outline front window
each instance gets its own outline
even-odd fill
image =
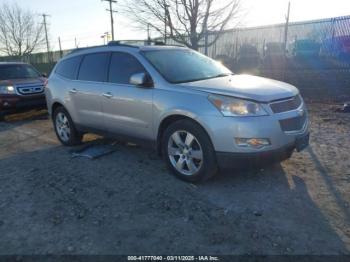
[[[40,77],[40,76],[39,72],[35,70],[32,66],[24,64],[16,64],[12,65],[0,65],[0,80],[22,79],[31,78],[36,78]]]
[[[143,54],[146,58],[158,71],[166,80],[172,83],[181,83],[190,82],[225,76],[232,74],[232,72],[221,64],[197,52],[190,50],[156,50],[154,51],[144,51]]]
[[[136,58],[129,54],[120,52],[114,52],[112,55],[110,63],[109,72],[109,82],[120,84],[129,84],[130,77],[134,74],[139,73],[145,73],[145,69],[143,67]]]

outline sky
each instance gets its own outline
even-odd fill
[[[49,26],[49,36],[51,49],[58,50],[58,36],[61,39],[62,49],[67,49],[75,47],[75,38],[79,47],[83,47],[102,44],[104,39],[100,37],[106,32],[110,30],[110,21],[109,14],[106,10],[108,3],[100,0],[61,0],[57,1],[47,0],[0,0],[0,4],[7,3],[16,2],[22,7],[37,13],[40,20],[40,14],[45,13],[50,15],[47,19]],[[254,26],[265,25],[284,22],[289,0],[241,0],[242,11],[242,15],[240,26]],[[339,16],[350,15],[350,0],[290,0],[291,4],[290,22],[297,21],[309,20]],[[146,30],[135,29],[126,15],[121,13],[115,13],[115,32],[116,40],[129,39],[146,39]],[[118,4],[113,8],[118,9]],[[118,0],[121,4],[124,0]],[[154,32],[152,36],[156,36]]]

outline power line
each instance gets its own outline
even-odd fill
[[[112,5],[113,3],[117,3],[117,1],[115,0],[100,0],[102,1],[109,2],[109,9],[105,9],[110,12],[111,27],[112,41],[114,41],[114,24],[113,13],[118,11],[113,10]]]

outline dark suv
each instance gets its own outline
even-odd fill
[[[44,89],[46,78],[31,65],[24,63],[14,63],[4,62],[0,64],[0,121],[7,114],[23,109],[37,107],[43,107],[46,105]]]

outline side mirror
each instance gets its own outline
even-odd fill
[[[47,78],[47,73],[42,73],[41,76]]]
[[[153,82],[151,78],[148,74],[144,73],[136,73],[131,76],[129,82],[130,84],[142,87],[153,87]]]

